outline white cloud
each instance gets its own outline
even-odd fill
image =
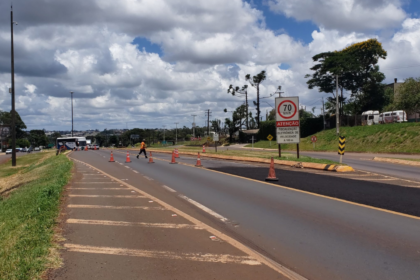
[[[300,21],[309,20],[321,27],[349,32],[353,31],[376,30],[387,28],[392,28],[397,27],[406,17],[406,13],[401,7],[401,0],[395,0],[319,0],[315,1],[307,0],[270,0],[269,5],[271,10],[296,19]]]
[[[102,1],[73,1],[59,4],[44,0],[25,0],[16,5],[15,18],[22,17],[15,35],[17,109],[29,128],[68,129],[71,125],[70,102],[70,91],[74,91],[75,129],[124,127],[127,121],[130,127],[159,127],[163,124],[169,125],[176,121],[183,125],[190,125],[192,121],[191,114],[197,114],[200,126],[204,121],[204,110],[211,109],[215,118],[223,118],[231,115],[223,113],[224,108],[232,110],[243,101],[226,93],[229,84],[241,86],[247,83],[244,78],[247,73],[254,75],[263,70],[267,71],[267,79],[261,86],[261,96],[268,96],[281,84],[287,96],[300,95],[302,104],[309,105],[321,98],[322,94],[307,89],[305,76],[312,64],[312,56],[320,52],[342,49],[348,45],[375,36],[361,31],[346,32],[326,26],[312,32],[313,41],[306,45],[285,34],[278,34],[264,27],[262,12],[239,0],[225,1],[184,0]],[[386,62],[380,62],[385,67],[393,67],[410,62],[414,63],[419,56],[419,19],[407,19],[402,23],[401,30],[383,43],[389,54]],[[10,74],[10,45],[8,29],[0,27],[0,110],[10,110]],[[144,36],[164,50],[164,57],[138,49],[130,43],[138,36]],[[387,6],[394,5],[399,16],[399,2],[376,1],[378,14],[383,14]],[[261,104],[262,115],[273,104],[273,100],[265,99]],[[386,22],[378,22],[385,28],[392,26],[394,15]],[[0,4],[0,18],[7,17],[8,12],[4,13],[4,4]],[[255,89],[250,89],[250,105],[256,97]],[[284,62],[292,66],[287,70],[282,70],[278,67]],[[374,7],[356,4],[368,11],[375,11]],[[39,7],[48,7],[41,15]],[[335,21],[333,14],[329,20]],[[393,76],[401,72],[391,72]]]

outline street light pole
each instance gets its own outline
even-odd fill
[[[16,126],[15,128],[16,123],[15,102],[15,91],[14,70],[14,44],[13,29],[13,25],[18,23],[13,21],[13,9],[11,5],[10,20],[11,18],[11,104],[12,109],[11,116],[11,121],[12,143],[12,166],[16,166]]]
[[[340,124],[339,107],[339,93],[338,80],[339,78],[337,74],[336,76],[336,134],[339,135],[340,135],[340,127],[339,129]]]
[[[69,92],[71,93],[71,107],[72,121],[72,128],[71,135],[73,138],[73,91]]]

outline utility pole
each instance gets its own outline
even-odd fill
[[[210,129],[209,120],[211,113],[209,108],[206,113],[207,117],[207,135],[209,138]]]
[[[15,126],[16,122],[15,101],[15,91],[14,70],[14,54],[13,25],[18,23],[13,21],[13,8],[11,5],[11,13],[10,11],[11,19],[11,72],[11,104],[12,109],[11,116],[11,121],[12,143],[12,166],[16,166],[16,128]]]
[[[71,135],[73,138],[73,91],[70,91],[71,95],[71,108],[72,122],[72,128]]]
[[[195,121],[195,117],[198,115],[192,115],[193,117],[192,130],[193,128],[193,138],[195,138],[195,124],[196,126]]]
[[[336,134],[338,135],[340,134],[339,125],[340,125],[339,120],[340,119],[339,112],[339,94],[338,79],[338,75],[336,75]]]
[[[178,122],[174,123],[176,124],[176,133],[175,144],[177,144],[177,126]]]
[[[323,115],[324,129],[325,131],[325,113],[324,100],[322,96],[322,101],[323,109],[322,107]]]

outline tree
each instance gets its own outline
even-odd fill
[[[22,130],[27,128],[27,127],[23,121],[18,113],[19,112],[15,112],[15,121],[16,135],[16,139],[26,138],[27,137],[27,133]],[[0,125],[11,125],[11,112],[0,111]],[[8,136],[11,137],[11,135]]]
[[[307,82],[309,89],[318,88],[320,92],[330,93],[336,98],[335,92],[336,84],[336,76],[339,75],[338,84],[342,99],[343,97],[343,90],[351,91],[351,97],[355,99],[354,105],[360,106],[357,111],[363,110],[362,106],[367,107],[377,104],[378,100],[384,103],[384,92],[381,83],[385,78],[384,74],[379,71],[378,63],[379,59],[386,59],[387,53],[382,47],[381,43],[374,39],[370,39],[365,41],[351,45],[343,50],[334,52],[326,52],[315,55],[312,60],[318,63],[310,69],[314,71],[313,75],[308,74],[304,77],[309,79]],[[343,106],[342,102],[340,107],[342,111]]]
[[[259,87],[262,82],[266,79],[266,73],[265,71],[261,71],[260,73],[255,76],[252,77],[252,80],[250,74],[248,74],[245,76],[245,80],[249,82],[257,91],[257,101],[253,103],[256,105],[257,109],[257,117],[256,115],[257,128],[261,127],[260,126],[260,113],[261,115],[260,106],[260,89]]]
[[[249,118],[248,109],[248,95],[247,88],[248,90],[248,85],[245,85],[240,89],[238,86],[234,87],[231,85],[230,85],[227,91],[227,92],[232,94],[232,96],[236,96],[234,95],[239,94],[245,95],[246,101],[245,100],[246,112],[246,128],[249,129],[249,125],[248,116]]]
[[[398,109],[406,111],[409,114],[415,114],[415,121],[418,122],[417,114],[420,114],[420,77],[418,78],[410,78],[406,79],[404,83],[399,88],[398,94],[395,98],[396,100],[395,104]]]
[[[48,139],[43,130],[31,130],[29,133],[28,141],[35,147],[42,146],[47,146],[48,142]]]
[[[240,105],[242,106],[237,107],[235,111],[233,111],[232,115],[232,119],[226,118],[225,121],[225,127],[229,134],[230,143],[231,141],[232,143],[233,134],[241,129],[241,128],[244,124],[245,120],[244,119],[246,112],[246,110],[245,105]],[[224,111],[227,112],[226,108]]]
[[[272,121],[274,121],[276,118],[276,109],[274,108],[269,112],[267,120]]]

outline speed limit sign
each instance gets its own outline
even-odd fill
[[[276,115],[277,143],[281,144],[286,143],[300,143],[300,132],[299,109],[299,97],[286,97],[282,98],[276,98]]]

